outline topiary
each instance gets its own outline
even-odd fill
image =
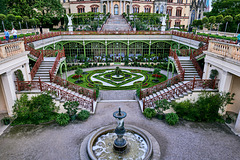
[[[82,121],[88,119],[89,115],[90,117],[90,112],[86,110],[84,110],[80,111],[77,115],[77,119]]]
[[[62,114],[60,114],[56,117],[56,121],[60,126],[64,126],[68,124],[70,120],[70,118],[68,114],[60,113]]]
[[[177,114],[175,113],[169,113],[165,115],[166,122],[170,125],[175,125],[179,120],[179,118]]]
[[[147,108],[146,108],[143,113],[145,117],[150,118],[151,120],[151,118],[156,116],[156,112],[155,109]]]

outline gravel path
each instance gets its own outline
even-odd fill
[[[224,124],[212,123],[196,123],[181,121],[177,126],[170,126],[159,120],[155,119],[149,120],[144,117],[141,113],[137,102],[124,102],[120,103],[99,103],[95,115],[92,115],[86,122],[72,122],[67,126],[61,127],[56,124],[41,125],[35,126],[17,126],[8,128],[2,136],[0,136],[0,160],[29,160],[79,160],[79,148],[84,137],[99,127],[111,124],[116,124],[116,120],[112,117],[112,113],[117,110],[119,106],[128,114],[125,120],[125,124],[135,125],[148,131],[157,139],[161,149],[161,159],[168,160],[231,160],[240,160],[240,154],[239,150],[240,144],[240,138],[232,134]]]

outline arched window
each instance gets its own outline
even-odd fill
[[[139,10],[140,6],[138,5],[133,5],[133,13],[139,13]]]
[[[156,7],[156,13],[159,13],[159,9],[160,8]]]
[[[106,5],[104,5],[103,8],[103,13],[106,14]]]
[[[145,5],[144,8],[144,12],[146,13],[150,13],[151,11],[151,6],[149,5]]]
[[[116,3],[114,6],[114,15],[118,15],[118,5]]]
[[[78,13],[84,13],[85,11],[85,6],[83,5],[78,5],[77,7]]]
[[[172,16],[172,7],[168,6],[167,9],[167,14],[170,16]]]
[[[127,6],[127,14],[131,13],[130,12],[130,8],[128,4]]]
[[[163,4],[160,9],[160,14],[163,14],[164,8]]]
[[[181,7],[177,7],[176,10],[176,15],[177,17],[181,17],[182,15],[182,8]]]
[[[100,6],[96,5],[92,5],[90,6],[91,8],[91,12],[98,12],[98,7]]]

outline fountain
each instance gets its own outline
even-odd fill
[[[124,126],[124,119],[127,115],[127,113],[123,111],[122,112],[120,107],[119,110],[113,113],[113,117],[117,118],[117,128],[112,125],[102,127],[95,131],[90,135],[85,138],[82,143],[80,150],[80,159],[87,159],[86,156],[92,160],[104,159],[105,160],[115,160],[119,159],[123,160],[134,159],[143,160],[156,159],[160,159],[160,149],[158,144],[155,138],[151,134],[146,131],[135,126],[129,125]],[[87,145],[87,154],[84,154],[85,148]]]

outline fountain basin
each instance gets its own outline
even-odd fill
[[[158,144],[158,142],[156,146],[156,141],[154,137],[151,136],[151,134],[144,130],[134,126],[130,125],[127,125],[125,126],[126,132],[138,135],[144,140],[144,145],[142,144],[144,146],[146,142],[146,146],[148,147],[144,147],[142,148],[146,148],[146,152],[144,153],[144,157],[140,158],[146,160],[152,159],[153,155],[153,146],[152,139],[154,139],[154,150],[158,152],[155,156],[160,157],[160,149]],[[91,160],[96,160],[98,159],[93,150],[93,146],[94,146],[101,136],[104,136],[110,133],[114,133],[114,125],[109,125],[111,126],[107,126],[100,128],[92,133],[89,138],[87,144],[87,151],[88,155]],[[129,147],[126,151],[128,153],[120,153],[122,154],[116,153],[118,155],[124,154],[128,154],[131,155],[131,151],[135,152],[137,151],[133,148]],[[113,147],[111,143],[110,145],[112,147]]]

